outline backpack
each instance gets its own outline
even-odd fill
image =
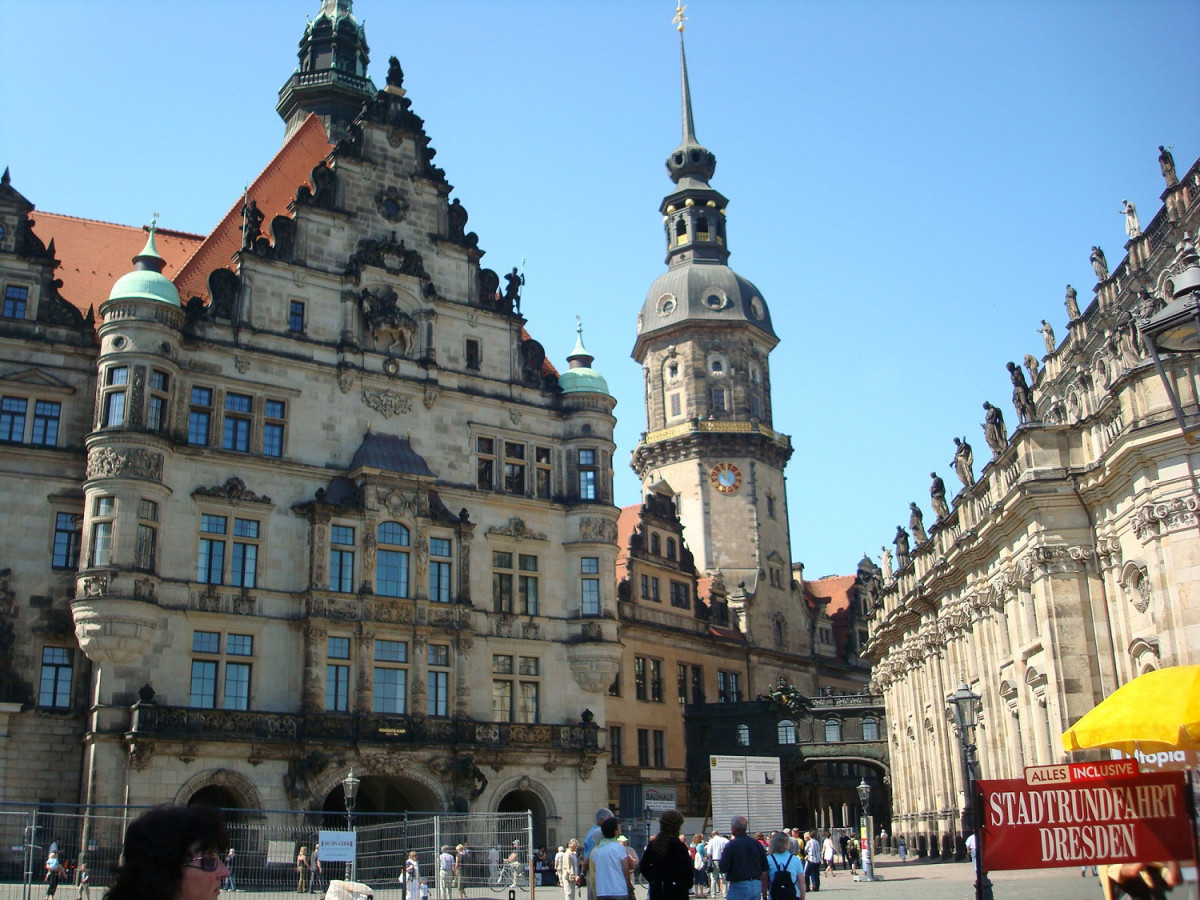
[[[797,900],[798,896],[795,881],[790,872],[790,859],[784,867],[780,867],[774,856],[770,856],[769,860],[774,864],[775,872],[771,879],[770,886],[770,900]]]

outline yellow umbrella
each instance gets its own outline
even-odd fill
[[[1130,756],[1137,750],[1146,753],[1174,750],[1200,750],[1200,665],[1167,667],[1141,675],[1116,690],[1062,735],[1063,748],[1068,752],[1099,747],[1118,749]]]

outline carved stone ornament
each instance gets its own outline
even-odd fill
[[[391,222],[400,222],[406,217],[410,209],[410,204],[393,185],[377,192],[374,198],[377,210],[383,218]]]
[[[529,539],[543,541],[549,540],[545,534],[531,530],[521,518],[512,516],[506,526],[495,526],[487,530],[486,534],[512,537],[516,539]]]
[[[441,390],[439,385],[432,383],[426,383],[423,388],[423,404],[426,409],[432,409],[440,395]]]
[[[1139,613],[1145,613],[1149,608],[1151,597],[1147,566],[1139,561],[1130,561],[1124,568],[1120,585],[1125,596]]]
[[[268,505],[272,503],[271,497],[259,495],[248,489],[242,479],[235,477],[231,477],[222,485],[207,487],[200,487],[194,490],[192,495],[227,500],[234,503],[257,503]]]
[[[387,389],[373,389],[363,388],[361,397],[364,403],[369,407],[379,412],[386,418],[411,412],[412,402],[410,398],[398,392]]]
[[[417,333],[417,323],[399,307],[399,295],[392,287],[386,285],[376,290],[364,288],[358,295],[348,292],[343,296],[356,299],[375,344],[377,350],[404,356],[409,355]]]
[[[87,479],[108,477],[117,478],[137,478],[161,483],[162,479],[164,456],[160,453],[142,449],[133,449],[120,451],[105,447],[94,448],[89,452],[86,473]]]
[[[251,358],[246,355],[237,355],[235,358],[235,367],[239,373],[244,374],[249,371],[251,364]]]
[[[353,386],[355,376],[353,370],[349,367],[342,364],[338,368],[337,380],[340,391],[344,394],[349,393]]]
[[[345,274],[352,277],[356,285],[359,283],[363,269],[370,266],[380,268],[394,275],[405,275],[417,278],[423,283],[429,283],[430,277],[425,269],[420,253],[405,246],[403,240],[396,242],[394,234],[389,238],[378,240],[365,238],[360,240],[356,251],[347,263]]]
[[[608,543],[615,543],[617,538],[617,525],[611,519],[596,517],[586,517],[580,520],[579,529],[579,540]]]
[[[1193,496],[1175,498],[1164,502],[1145,504],[1136,514],[1132,523],[1135,536],[1144,544],[1157,537],[1184,528],[1196,526],[1200,509],[1200,500]]]

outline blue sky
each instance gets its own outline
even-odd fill
[[[1122,198],[1136,202],[1145,226],[1159,208],[1158,144],[1172,145],[1181,174],[1199,156],[1200,6],[1194,0],[951,2],[698,0],[688,6],[688,50],[697,136],[719,159],[712,185],[730,198],[727,226],[732,266],[760,287],[782,341],[771,358],[775,424],[796,446],[788,471],[793,556],[811,577],[852,570],[865,550],[877,558],[915,499],[929,518],[928,473],[935,468],[951,486],[952,437],[965,435],[984,460],[981,403],[990,399],[1015,427],[1005,362],[1043,351],[1040,318],[1065,337],[1064,285],[1075,284],[1083,306],[1092,297],[1091,244],[1102,245],[1113,268],[1123,256]],[[637,502],[638,485],[626,462],[645,426],[639,367],[630,359],[638,310],[665,257],[658,203],[671,187],[663,163],[680,138],[678,51],[673,2],[649,0],[416,3],[409,0],[357,0],[354,12],[367,25],[375,84],[382,86],[390,54],[401,58],[408,92],[494,270],[525,263],[527,326],[560,368],[573,345],[575,316],[582,315],[586,342],[618,401],[617,502]],[[296,66],[296,43],[320,0],[93,3],[80,0],[0,1],[0,166],[11,166],[14,186],[43,210],[130,224],[144,223],[158,210],[162,226],[201,233],[210,230],[283,141],[283,126],[273,110],[279,88]]]

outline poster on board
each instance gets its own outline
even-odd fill
[[[728,834],[731,817],[738,814],[748,816],[750,832],[771,830],[784,827],[779,757],[716,756],[710,756],[710,780],[714,828]]]

